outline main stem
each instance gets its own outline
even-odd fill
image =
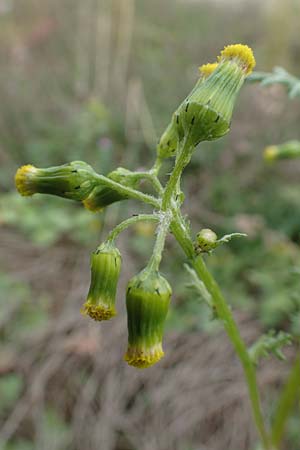
[[[255,368],[249,356],[246,345],[241,336],[237,325],[233,317],[232,313],[223,296],[217,283],[207,268],[201,256],[195,257],[192,240],[181,218],[180,223],[175,219],[172,224],[171,228],[175,237],[178,241],[189,259],[192,266],[210,294],[218,316],[222,322],[229,338],[241,362],[245,375],[254,418],[258,430],[265,450],[270,450],[270,444],[268,434],[265,428],[263,416],[261,411],[260,398],[257,383]]]
[[[189,134],[187,137],[183,139],[179,147],[178,155],[176,159],[175,165],[169,179],[164,192],[162,199],[162,210],[166,211],[171,208],[172,203],[172,199],[175,193],[180,182],[181,176],[184,169],[190,161],[191,155],[191,146],[189,140]]]
[[[297,356],[287,381],[281,393],[277,406],[275,414],[273,421],[272,430],[272,442],[275,448],[277,448],[281,442],[287,421],[295,404],[300,393],[300,352]]]
[[[245,375],[254,418],[262,442],[265,450],[270,450],[270,443],[267,431],[266,431],[260,403],[260,398],[257,383],[255,368],[249,356],[246,345],[240,334],[238,327],[217,283],[208,270],[201,256],[196,256],[194,250],[193,242],[188,229],[178,208],[178,204],[174,203],[173,197],[178,189],[182,172],[188,163],[191,157],[191,146],[189,142],[189,136],[181,143],[175,165],[168,182],[162,200],[162,211],[172,210],[173,218],[171,225],[171,229],[175,237],[185,252],[198,276],[204,284],[211,296],[219,318],[222,322],[230,340],[241,362]]]

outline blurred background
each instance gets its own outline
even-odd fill
[[[79,313],[89,286],[89,255],[118,221],[148,208],[131,201],[114,204],[104,213],[94,214],[69,201],[48,196],[20,197],[15,190],[13,177],[18,166],[30,163],[42,168],[82,158],[103,174],[120,165],[133,169],[150,167],[154,160],[156,142],[179,103],[192,88],[198,76],[198,65],[213,61],[225,44],[242,42],[252,46],[256,57],[258,70],[269,71],[275,66],[282,66],[296,76],[300,74],[300,0],[242,1],[238,0],[23,0],[0,0],[0,388],[0,449],[6,450],[255,450],[257,442],[241,368],[222,330],[189,286],[189,275],[183,268],[184,256],[172,238],[168,239],[161,269],[172,285],[174,293],[165,336],[165,358],[153,368],[142,371],[129,367],[121,360],[127,344],[124,292],[127,280],[145,265],[153,245],[153,227],[139,224],[118,240],[124,263],[118,293],[118,316],[110,323],[94,323]],[[263,330],[280,329],[300,333],[300,210],[299,197],[300,161],[266,164],[262,157],[263,147],[300,137],[300,100],[289,100],[283,87],[276,85],[267,88],[245,84],[236,107],[230,134],[222,140],[201,145],[184,174],[185,210],[190,216],[194,233],[203,227],[213,228],[219,235],[236,231],[247,233],[249,238],[237,240],[217,250],[207,261],[232,306],[247,343],[251,344]],[[266,417],[272,417],[277,392],[284,381],[293,356],[293,348],[286,350],[286,364],[270,359],[261,364],[258,371]],[[285,450],[300,450],[299,405],[288,424]]]

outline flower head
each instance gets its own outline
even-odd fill
[[[89,194],[96,184],[95,173],[91,166],[84,162],[80,161],[75,161],[70,163],[58,166],[47,168],[37,168],[31,165],[25,165],[18,169],[15,176],[16,187],[20,194],[24,196],[30,196],[36,193],[41,193],[54,195],[75,200],[81,201]]]
[[[98,248],[91,256],[91,282],[88,294],[87,299],[83,306],[82,312],[97,321],[107,320],[116,315],[115,302],[117,285],[119,277],[121,265],[121,256],[119,250],[110,242],[106,242],[101,245]]]
[[[177,125],[177,129],[180,140],[186,137],[192,146],[196,146],[200,142],[206,140],[213,140],[221,137],[229,132],[233,109],[237,96],[242,86],[246,76],[250,73],[255,64],[254,56],[251,49],[247,46],[238,44],[225,47],[218,59],[218,65],[206,79],[201,83],[197,83],[192,91],[174,114],[174,118]]]
[[[171,294],[171,287],[165,278],[161,276],[158,272],[146,269],[131,279],[127,287],[126,302],[128,321],[128,348],[124,358],[128,364],[138,368],[146,368],[158,362],[164,355],[162,343],[164,325],[168,310]]]
[[[279,145],[275,145],[267,146],[264,150],[264,159],[269,162],[280,159],[286,159],[299,158],[300,156],[300,142],[295,140],[292,140]]]
[[[83,204],[85,208],[93,212],[98,212],[113,203],[123,200],[127,199],[127,197],[106,186],[101,186],[99,185],[94,188],[87,197],[83,200]],[[107,177],[114,181],[121,183],[125,186],[135,188],[137,184],[136,180],[127,177],[130,172],[126,169],[120,167],[107,175]]]

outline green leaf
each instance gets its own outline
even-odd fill
[[[268,357],[271,353],[280,360],[285,360],[285,357],[282,351],[282,347],[286,346],[291,344],[292,340],[292,336],[289,334],[281,331],[276,335],[275,330],[270,330],[267,334],[263,334],[249,349],[249,355],[253,363],[257,365],[261,358]]]

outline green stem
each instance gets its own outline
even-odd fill
[[[297,396],[300,392],[300,352],[295,361],[286,383],[281,393],[277,406],[274,418],[273,420],[271,436],[272,442],[275,448],[278,448],[281,442],[285,428],[287,420],[296,401]]]
[[[189,134],[187,137],[183,139],[179,147],[178,151],[178,155],[176,159],[175,165],[169,179],[165,189],[164,194],[162,198],[162,210],[165,211],[171,207],[172,199],[174,195],[178,190],[178,188],[183,170],[189,162],[191,157],[191,145],[189,141]]]
[[[270,444],[268,434],[265,428],[264,421],[261,409],[260,400],[256,377],[256,370],[249,356],[246,344],[240,334],[238,327],[228,306],[220,290],[218,285],[208,270],[201,256],[195,256],[193,242],[189,232],[179,210],[179,204],[173,200],[177,192],[180,191],[180,181],[183,170],[190,161],[192,150],[189,140],[189,135],[187,135],[180,145],[174,168],[167,183],[162,200],[162,210],[165,211],[171,210],[173,217],[171,224],[171,229],[175,237],[183,249],[189,259],[192,266],[210,294],[218,315],[240,360],[244,371],[249,393],[254,419],[262,442],[265,450],[270,450]]]
[[[125,220],[116,226],[109,234],[107,238],[107,241],[109,241],[113,242],[118,236],[118,235],[130,226],[138,222],[142,221],[155,222],[159,222],[159,218],[157,215],[149,214],[140,214],[136,216],[134,216]]]
[[[152,173],[157,177],[161,168],[162,164],[162,160],[161,158],[157,156],[157,157],[153,166],[150,171]]]
[[[159,180],[155,174],[151,173],[151,171],[147,172],[148,171],[143,172],[133,172],[130,176],[130,174],[126,176],[129,178],[131,177],[136,180],[146,179],[150,181],[157,192],[157,193],[161,195],[163,192],[163,188]]]
[[[171,217],[171,215],[166,213],[162,216],[157,232],[156,240],[152,255],[147,265],[148,270],[153,270],[157,271],[159,268],[160,263],[162,258],[162,253],[164,248],[165,242],[166,237],[169,229]]]
[[[160,206],[160,201],[156,198],[151,195],[145,194],[139,191],[123,185],[108,178],[102,175],[98,174],[97,175],[96,177],[99,181],[99,183],[107,186],[121,194],[128,197],[133,198],[152,205],[159,210]]]
[[[186,227],[182,218],[178,211],[171,225],[171,229],[175,237],[178,241],[189,259],[191,264],[199,277],[201,279],[211,296],[219,318],[222,322],[230,340],[241,362],[244,371],[249,393],[254,419],[262,442],[265,450],[270,450],[270,444],[268,434],[265,428],[263,416],[261,410],[260,400],[256,377],[256,373],[255,368],[249,356],[246,345],[241,336],[237,325],[234,319],[230,308],[227,304],[222,294],[218,285],[208,270],[201,256],[196,257],[194,253],[193,242]]]

